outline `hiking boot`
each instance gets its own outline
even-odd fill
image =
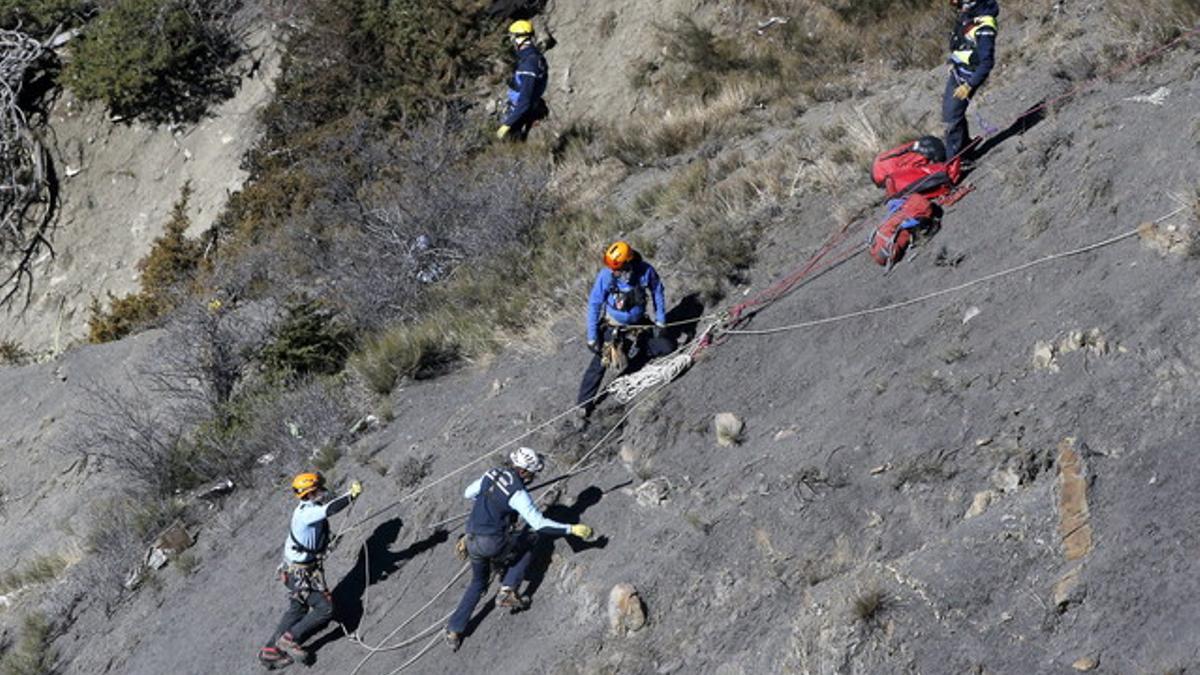
[[[529,605],[529,599],[518,595],[513,588],[501,587],[497,594],[495,602],[498,607],[505,608],[515,611],[527,609]]]
[[[457,652],[461,646],[462,642],[462,634],[454,631],[447,630],[444,635],[444,639],[447,645],[450,647],[453,652]]]
[[[276,641],[276,646],[292,658],[306,664],[309,655],[307,651],[298,643],[294,640],[290,633],[286,633]]]
[[[269,670],[276,670],[284,668],[290,665],[294,662],[291,656],[276,647],[262,647],[258,654],[258,659],[261,664]]]

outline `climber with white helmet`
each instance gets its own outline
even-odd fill
[[[473,500],[473,506],[465,526],[465,543],[473,574],[472,579],[447,626],[445,640],[453,650],[458,650],[472,612],[487,586],[492,567],[507,568],[495,600],[497,606],[515,611],[527,608],[529,600],[517,593],[532,558],[534,539],[516,528],[516,519],[519,515],[532,531],[539,534],[569,534],[586,540],[592,537],[593,531],[589,526],[581,524],[568,525],[548,519],[541,513],[528,492],[527,485],[544,468],[543,458],[535,451],[525,446],[511,452],[506,466],[491,469],[465,489],[464,497]]]

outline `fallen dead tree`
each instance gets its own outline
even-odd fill
[[[0,266],[0,306],[8,306],[24,292],[26,304],[30,300],[34,264],[43,252],[52,253],[49,237],[56,204],[56,185],[51,162],[45,148],[31,128],[20,101],[21,88],[48,49],[46,45],[20,31],[0,30]]]

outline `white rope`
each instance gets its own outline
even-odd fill
[[[617,401],[622,404],[627,404],[637,397],[643,391],[674,380],[692,364],[692,356],[686,352],[665,357],[657,361],[649,363],[636,372],[620,376],[611,382],[607,387],[607,391]]]
[[[766,329],[726,329],[724,333],[735,335],[768,335],[830,324],[898,309],[921,303],[943,296],[955,293],[1003,277],[1012,275],[1033,267],[1065,258],[1078,255],[1111,245],[1139,234],[1139,228],[1078,248],[1046,256],[1009,268],[988,274],[970,281],[903,301],[834,316]],[[1158,223],[1183,211],[1187,207],[1182,207],[1154,221]]]

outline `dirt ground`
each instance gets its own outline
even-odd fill
[[[1053,107],[1044,120],[994,146],[968,180],[975,189],[947,211],[941,230],[887,275],[861,253],[771,306],[746,327],[762,330],[903,301],[1118,235],[1161,217],[1155,233],[1034,266],[900,309],[772,335],[734,335],[709,350],[681,379],[638,406],[595,468],[562,482],[550,516],[594,526],[601,538],[590,545],[563,539],[543,544],[531,573],[533,606],[516,616],[481,607],[459,653],[436,642],[406,673],[943,673],[1186,672],[1200,667],[1200,642],[1194,637],[1197,550],[1194,445],[1200,396],[1200,348],[1196,249],[1164,244],[1195,233],[1200,55],[1184,49]],[[394,422],[363,439],[335,470],[336,481],[361,476],[367,488],[359,505],[334,523],[359,523],[326,564],[342,616],[367,644],[405,640],[440,625],[464,588],[453,553],[454,525],[435,526],[467,509],[460,490],[487,467],[490,451],[569,407],[588,356],[578,343],[582,318],[555,326],[556,347],[546,354],[516,353],[393,393]],[[198,538],[191,574],[169,565],[112,617],[85,603],[57,646],[65,673],[258,672],[252,658],[286,604],[273,574],[291,499],[269,467],[258,491],[234,491]],[[72,404],[28,384],[119,373],[153,333],[120,343],[71,351],[56,363],[0,370],[3,420],[23,438],[0,449],[7,482],[0,541],[12,548],[73,542],[59,514],[85,508],[86,470],[78,478],[40,457],[45,445],[30,409],[66,417]],[[764,230],[749,288],[760,289],[802,263],[834,227],[830,196],[808,192],[761,216]],[[1036,68],[1000,70],[978,109],[998,127],[1071,82]],[[619,420],[623,410],[610,400],[582,435],[552,426],[520,441],[551,454],[550,477],[565,469]],[[648,625],[626,636],[610,634],[605,608],[611,587],[632,582],[646,604]],[[325,633],[310,672],[351,673],[368,653],[333,627]],[[935,106],[941,87],[939,70],[877,92],[874,99]],[[429,479],[451,476],[409,502],[396,478],[405,459],[433,456]],[[423,637],[402,648],[374,654],[358,673],[395,673],[430,641]],[[746,421],[739,445],[717,446],[712,415],[728,410]],[[768,130],[742,148],[825,123],[839,108],[824,105],[790,128]],[[650,484],[666,487],[661,500],[637,497]],[[1137,99],[1169,87],[1161,106]],[[360,462],[368,458],[391,470],[382,477]],[[30,521],[57,523],[45,532],[30,532]]]
[[[0,314],[0,339],[15,341],[34,354],[57,354],[87,337],[88,308],[94,298],[106,300],[109,292],[118,296],[137,290],[139,275],[136,265],[162,231],[185,183],[193,188],[189,204],[192,236],[209,228],[232,192],[240,189],[246,173],[240,168],[242,158],[258,137],[257,113],[270,101],[279,64],[279,51],[269,32],[261,31],[252,36],[250,53],[240,67],[245,72],[236,95],[216,107],[207,118],[194,125],[178,128],[112,121],[99,106],[82,105],[66,91],[52,106],[47,139],[61,179],[61,210],[52,241],[55,254],[39,260],[30,306]]]

